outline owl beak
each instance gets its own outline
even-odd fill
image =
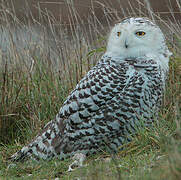
[[[128,43],[126,39],[125,42],[125,48],[128,48]]]

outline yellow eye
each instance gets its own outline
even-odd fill
[[[135,33],[137,36],[144,36],[146,33],[142,31],[139,31]]]
[[[121,32],[117,32],[117,33],[118,38],[121,34]]]

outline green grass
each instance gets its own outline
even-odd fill
[[[80,23],[76,29],[73,25],[70,27],[72,32],[70,33],[59,26],[57,30],[50,21],[46,28],[51,32],[51,41],[55,46],[47,46],[44,42],[28,43],[27,49],[22,48],[20,52],[16,48],[16,44],[13,40],[13,32],[9,28],[7,36],[11,40],[8,58],[0,58],[0,179],[53,179],[57,178],[64,179],[86,179],[90,180],[127,179],[142,179],[169,180],[180,179],[181,175],[181,65],[180,44],[181,40],[179,25],[168,24],[169,28],[168,33],[174,34],[174,41],[169,41],[170,37],[168,36],[168,43],[172,52],[175,52],[170,61],[170,70],[163,105],[160,112],[158,121],[154,125],[153,129],[142,129],[130,144],[124,145],[124,148],[115,155],[103,153],[87,158],[83,168],[79,168],[72,172],[67,172],[68,168],[72,161],[70,158],[64,161],[56,160],[35,162],[31,160],[24,163],[16,163],[15,167],[8,159],[11,155],[20,149],[38,133],[46,123],[54,118],[69,93],[84,75],[96,62],[105,50],[105,40],[109,27],[99,26],[100,22],[96,22],[96,17],[90,27],[85,27]],[[10,26],[15,26],[20,25],[15,21],[10,25],[7,19],[6,24]],[[113,13],[108,24],[113,21],[114,14]],[[30,25],[28,33],[34,33]],[[42,36],[47,36],[46,31]],[[13,62],[9,61],[13,56]],[[51,18],[47,13],[46,17]],[[80,29],[79,25],[81,25],[81,34]],[[29,58],[27,60],[27,52]],[[71,15],[76,17],[76,14]],[[53,23],[58,24],[58,22]]]
[[[181,170],[180,166],[181,160],[181,141],[180,139],[181,135],[180,131],[176,131],[175,128],[176,124],[171,124],[164,121],[166,120],[161,120],[157,126],[152,130],[144,130],[140,132],[138,137],[136,137],[132,143],[126,146],[124,150],[119,152],[117,155],[113,156],[109,154],[102,154],[91,157],[88,158],[85,163],[86,166],[78,169],[72,172],[67,172],[68,166],[71,162],[71,160],[61,161],[55,159],[51,161],[42,161],[38,162],[30,161],[23,163],[17,163],[15,167],[13,166],[8,167],[7,165],[9,164],[5,158],[8,157],[20,147],[16,145],[16,146],[1,147],[1,154],[0,158],[1,162],[0,169],[0,176],[5,178],[6,177],[13,179],[46,179],[53,179],[57,177],[61,179],[73,179],[78,177],[82,179],[142,179],[179,179],[181,174]]]

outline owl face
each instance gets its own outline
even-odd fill
[[[112,56],[116,56],[125,58],[134,57],[138,57],[146,55],[151,53],[151,54],[155,53],[156,55],[162,53],[162,51],[165,51],[165,41],[164,36],[159,27],[147,19],[145,18],[129,18],[120,23],[115,25],[110,34],[109,41],[108,39],[107,53],[111,55]]]

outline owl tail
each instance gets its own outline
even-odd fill
[[[32,149],[27,146],[24,147],[19,151],[12,155],[9,159],[10,161],[17,162],[19,161],[22,162],[28,159],[32,156]]]
[[[51,121],[50,122],[46,124],[41,133],[38,134],[28,145],[23,147],[20,151],[16,152],[15,154],[10,157],[10,160],[15,162],[20,161],[24,161],[28,159],[32,159],[36,160],[43,159],[50,159],[55,155],[54,150],[54,146],[53,148],[52,142],[56,141],[60,141],[58,137],[57,139],[56,133],[57,134],[54,127],[54,123],[55,122]]]

